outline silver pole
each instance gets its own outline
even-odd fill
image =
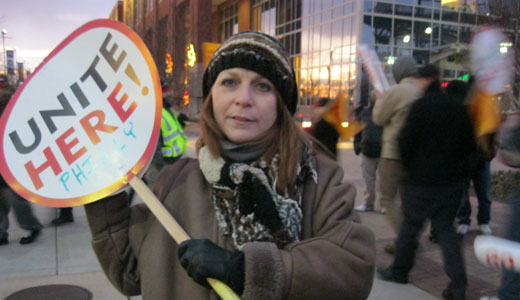
[[[6,61],[7,59],[5,47],[5,35],[7,34],[7,30],[5,29],[4,28],[1,32],[2,34],[3,46],[3,50],[4,70],[4,74],[7,75],[7,68]]]

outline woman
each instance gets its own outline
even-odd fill
[[[342,183],[343,171],[336,163],[313,150],[313,145],[291,119],[297,105],[297,90],[294,73],[288,56],[279,43],[271,37],[257,32],[245,32],[233,36],[221,45],[208,65],[203,82],[204,103],[201,114],[202,133],[197,146],[199,160],[184,158],[163,170],[153,189],[154,193],[193,239],[178,246],[149,211],[143,206],[129,208],[124,193],[87,205],[86,209],[93,236],[93,246],[105,272],[113,284],[123,293],[129,295],[142,294],[144,299],[216,299],[216,294],[207,287],[206,277],[218,279],[229,285],[243,299],[365,299],[369,294],[373,279],[375,252],[373,235],[367,227],[360,225],[358,216],[352,211],[355,195],[355,187]]]

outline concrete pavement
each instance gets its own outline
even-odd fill
[[[11,213],[10,244],[0,247],[0,300],[24,288],[49,284],[71,284],[84,287],[92,292],[95,300],[140,299],[140,297],[127,298],[117,292],[103,274],[90,245],[90,235],[83,207],[74,208],[75,222],[59,227],[51,226],[50,221],[58,214],[56,209],[33,205],[34,212],[44,226],[42,234],[33,244],[25,245],[18,244],[19,239],[28,233],[19,228]],[[404,285],[385,282],[376,278],[369,300],[396,300],[419,299],[423,300],[440,299],[440,294],[448,281],[442,269],[442,259],[437,245],[430,243],[425,236],[421,241],[416,266],[411,275],[411,283]],[[499,272],[485,268],[477,262],[472,253],[472,240],[477,232],[471,230],[464,242],[470,288],[468,292],[468,299],[476,299],[485,293],[493,292],[499,281]],[[374,231],[377,241],[377,261],[379,265],[388,265],[392,258],[382,250],[385,244],[394,240],[395,234],[387,224],[384,216],[376,212],[361,213],[362,221]],[[353,182],[357,189],[356,205],[362,204],[363,188],[359,157],[354,155],[349,143],[341,143],[339,154],[339,160],[345,170],[345,179]],[[496,220],[503,220],[502,215],[506,213],[507,208],[499,203],[493,203],[491,227],[499,234],[503,224]],[[190,138],[188,155],[194,156],[194,143],[198,130],[196,124],[190,124],[185,131]],[[502,167],[494,164],[493,169]],[[471,205],[475,205],[474,198]]]

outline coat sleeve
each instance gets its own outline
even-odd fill
[[[367,299],[373,283],[375,259],[375,246],[374,235],[370,229],[360,224],[357,214],[352,210],[356,193],[354,186],[342,182],[343,170],[335,164],[328,163],[321,168],[333,168],[333,171],[325,171],[326,175],[322,176],[316,189],[312,215],[311,237],[288,245],[282,249],[278,249],[273,243],[261,242],[246,243],[243,249],[245,256],[245,289],[242,295],[244,300],[251,299]]]
[[[137,265],[137,256],[129,241],[130,222],[131,209],[129,205],[127,192],[123,192],[103,199],[96,202],[85,205],[85,209],[89,225],[92,235],[92,246],[100,264],[105,274],[113,285],[124,295],[131,296],[140,294],[140,280]],[[137,212],[138,208],[132,207]]]
[[[383,98],[376,100],[373,110],[372,115],[372,120],[375,124],[380,126],[384,126],[388,124],[395,111],[395,108],[400,98],[399,86],[395,86],[395,87],[386,92]]]

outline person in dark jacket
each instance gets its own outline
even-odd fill
[[[362,212],[373,211],[376,199],[376,177],[379,159],[381,153],[383,128],[373,123],[372,118],[373,102],[369,106],[363,107],[358,115],[358,121],[365,123],[365,128],[354,137],[354,143],[357,145],[354,147],[356,155],[361,154],[361,164],[362,174],[365,184],[364,203],[356,207],[355,209]]]
[[[467,281],[459,240],[452,226],[459,206],[465,180],[470,172],[471,157],[475,151],[475,143],[471,121],[468,112],[465,107],[449,96],[441,93],[439,82],[433,79],[438,72],[436,67],[428,65],[419,70],[420,77],[432,81],[424,96],[412,105],[398,140],[405,176],[402,199],[403,223],[396,242],[396,250],[394,260],[391,266],[385,269],[381,268],[378,272],[382,279],[402,283],[408,282],[408,275],[414,264],[415,253],[418,246],[418,237],[426,220],[430,219],[437,239],[442,249],[444,260],[444,268],[451,281],[442,294],[445,299],[464,300]]]

